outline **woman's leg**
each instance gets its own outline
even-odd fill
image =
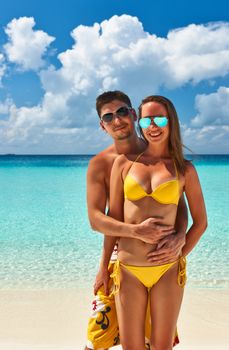
[[[115,298],[118,321],[120,333],[120,340],[123,350],[145,350],[145,325],[146,313],[148,298],[148,292],[145,286],[129,271],[124,268],[126,267],[121,267],[120,280],[120,289]]]
[[[177,279],[178,275],[178,267],[179,261],[170,268],[152,288],[150,292],[150,305],[151,311],[152,331],[151,338],[152,350],[171,350],[173,345],[174,336],[178,317],[183,296],[184,289],[178,285]]]

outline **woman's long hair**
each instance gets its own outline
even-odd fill
[[[177,113],[175,108],[172,102],[168,99],[162,96],[158,95],[153,95],[147,97],[143,99],[139,107],[139,120],[142,115],[142,106],[149,102],[157,102],[165,106],[168,114],[170,131],[169,136],[169,151],[171,156],[174,160],[177,168],[180,173],[184,174],[185,170],[185,161],[183,153],[183,146],[181,136],[179,123]],[[144,139],[146,141],[140,125],[139,126],[141,135]]]

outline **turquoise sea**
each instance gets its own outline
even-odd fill
[[[0,289],[49,288],[91,288],[98,265],[101,249],[103,236],[91,230],[87,219],[86,198],[86,172],[90,156],[10,156],[0,156]],[[188,283],[190,287],[215,288],[225,289],[229,287],[229,202],[228,198],[229,180],[229,155],[196,155],[188,158],[192,158],[199,174],[205,198],[208,215],[208,228],[197,247],[188,258]]]

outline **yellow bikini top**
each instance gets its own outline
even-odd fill
[[[124,180],[124,192],[125,198],[132,201],[136,201],[144,197],[151,197],[160,203],[165,204],[174,204],[178,205],[180,195],[179,194],[179,181],[178,174],[176,166],[174,161],[174,165],[176,174],[176,179],[170,180],[159,185],[150,193],[148,194],[141,186],[131,175],[127,174]],[[143,153],[141,153],[134,161],[131,166],[138,160]]]

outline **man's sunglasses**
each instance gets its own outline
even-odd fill
[[[161,128],[165,127],[168,123],[168,118],[165,116],[149,116],[147,117],[141,118],[139,121],[139,126],[140,124],[141,128],[145,129],[149,127],[151,124],[153,119],[154,124]]]
[[[116,116],[121,117],[119,118],[125,117],[129,115],[130,108],[123,106],[124,107],[120,107],[116,112],[112,113],[107,113],[102,116],[101,115],[101,120],[105,123],[111,123],[115,117]]]

